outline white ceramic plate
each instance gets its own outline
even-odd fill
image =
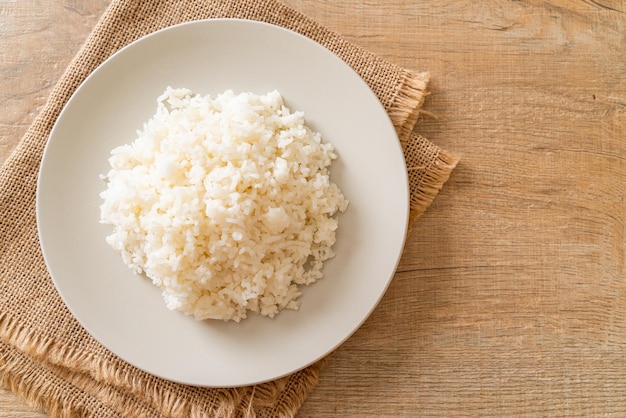
[[[335,349],[361,325],[378,303],[393,276],[403,248],[408,216],[408,184],[402,151],[392,125],[382,105],[361,78],[338,57],[306,37],[271,25],[243,20],[219,19],[188,23],[168,28],[143,38],[118,52],[91,74],[70,99],[56,123],[44,153],[37,190],[37,217],[41,244],[45,260],[58,291],[73,314],[93,337],[126,361],[147,372],[169,380],[192,385],[226,387],[254,384],[274,379],[306,367]],[[338,150],[339,158],[332,166],[332,176],[351,203],[349,209],[340,218],[335,257],[324,266],[325,278],[304,289],[300,311],[285,311],[272,320],[254,315],[238,324],[213,321],[198,322],[182,313],[166,310],[160,291],[145,278],[133,274],[104,240],[111,227],[99,224],[99,194],[106,186],[99,176],[107,172],[109,152],[116,146],[134,141],[136,130],[155,113],[156,99],[168,85],[189,88],[200,94],[217,94],[227,89],[263,93],[277,88],[290,108],[304,111],[307,122]]]

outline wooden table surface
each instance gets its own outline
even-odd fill
[[[545,0],[436,1],[288,0],[284,1],[355,42],[404,67],[432,72],[431,93],[423,107],[431,114],[421,119],[419,132],[442,147],[460,154],[463,158],[439,197],[410,233],[397,274],[384,299],[363,327],[331,356],[319,384],[300,412],[302,417],[367,416],[490,416],[626,416],[626,272],[624,267],[626,170],[626,3],[622,0]],[[46,97],[108,3],[104,0],[2,0],[0,8],[0,162],[6,158],[41,107]],[[43,417],[10,392],[0,391],[0,417]]]

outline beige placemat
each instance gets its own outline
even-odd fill
[[[69,312],[58,295],[45,267],[38,241],[35,214],[36,183],[41,155],[51,129],[63,106],[84,78],[115,51],[146,34],[177,23],[205,18],[232,17],[264,21],[296,31],[326,46],[353,67],[371,87],[389,113],[404,147],[411,188],[411,223],[426,210],[454,168],[457,159],[413,132],[426,91],[429,74],[424,72],[410,72],[387,62],[351,43],[299,13],[273,0],[114,0],[56,86],[44,108],[0,171],[0,375],[2,384],[55,416],[133,417],[142,416],[248,416],[267,417],[294,416],[316,384],[323,361],[279,380],[250,387],[223,389],[193,387],[169,382],[147,374],[122,361],[90,337]]]

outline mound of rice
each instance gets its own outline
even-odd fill
[[[198,95],[187,89],[168,89],[158,98],[156,113],[144,126],[133,143],[115,148],[109,160],[112,169],[103,177],[108,185],[102,193],[101,222],[112,225],[113,231],[106,239],[135,273],[143,273],[162,289],[167,308],[179,310],[200,320],[207,318],[240,321],[251,311],[272,318],[283,309],[299,309],[300,285],[308,285],[321,278],[323,262],[332,257],[338,213],[346,210],[347,202],[339,188],[329,178],[330,164],[337,157],[332,145],[321,141],[320,135],[306,126],[302,112],[291,112],[284,104],[281,94],[277,90],[264,95],[227,91],[215,97]]]

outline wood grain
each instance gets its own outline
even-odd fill
[[[440,146],[460,154],[463,159],[438,197],[410,234],[396,277],[378,308],[355,335],[332,354],[318,386],[299,413],[303,417],[372,416],[626,416],[626,273],[625,269],[626,101],[626,4],[619,0],[585,1],[555,0],[431,1],[287,0],[288,4],[392,62],[417,70],[432,72],[431,92],[418,131]],[[0,161],[5,159],[45,100],[50,89],[93,26],[108,1],[56,1],[2,2],[0,11]],[[0,416],[38,416],[21,401],[6,391],[0,393]]]

